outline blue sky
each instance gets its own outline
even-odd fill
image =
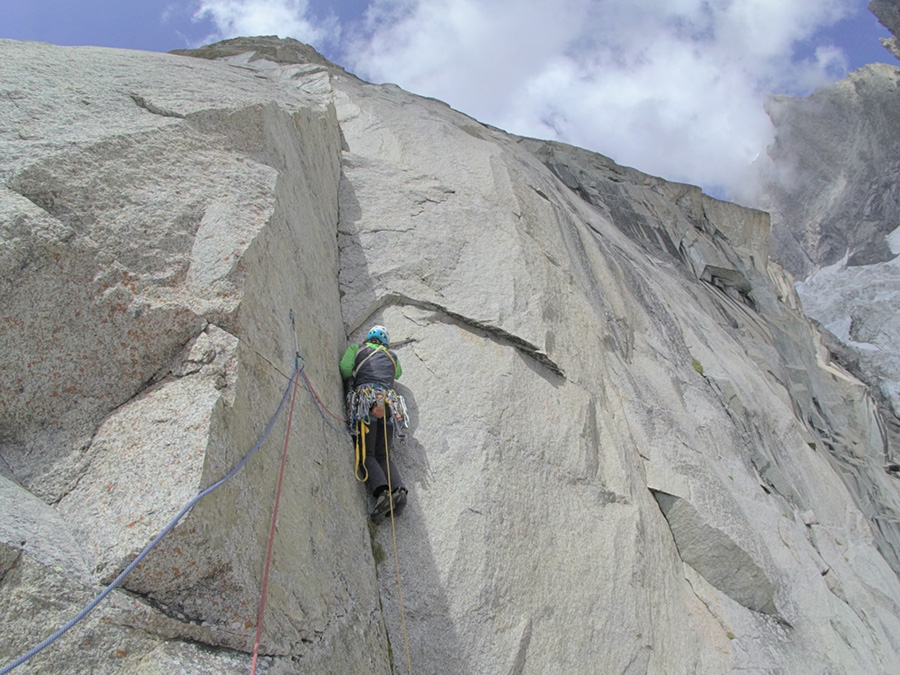
[[[196,46],[234,35],[279,34],[313,44],[325,56],[371,82],[394,82],[415,93],[436,97],[482,121],[518,134],[557,139],[606,154],[619,162],[670,179],[695,183],[721,196],[745,179],[749,165],[772,141],[773,130],[762,106],[768,93],[803,95],[872,61],[900,65],[877,40],[890,35],[867,9],[867,0],[333,0],[142,0],[0,0],[0,37],[73,45],[89,45],[160,51]]]

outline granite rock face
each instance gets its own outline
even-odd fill
[[[897,109],[900,102],[900,68],[881,64],[869,64],[832,86],[823,87],[807,98],[777,96],[770,99],[767,109],[776,129],[776,140],[768,153],[773,165],[761,201],[774,215],[772,250],[795,277],[802,280],[818,269],[846,260],[846,265],[852,267],[868,266],[892,260],[895,256],[887,237],[896,229],[900,211],[896,185],[898,173],[896,158],[900,140],[897,136]]]
[[[900,494],[896,480],[884,472],[884,427],[866,386],[834,361],[800,307],[790,275],[769,259],[769,216],[624,167],[579,148],[512,136],[393,86],[367,84],[292,42],[258,37],[212,45],[191,57],[0,42],[6,70],[2,114],[0,352],[11,369],[1,385],[0,606],[16,619],[0,627],[0,655],[5,663],[45,637],[124,567],[189,499],[229,471],[257,442],[286,392],[299,349],[307,377],[331,412],[342,410],[337,358],[375,322],[387,325],[404,370],[397,387],[412,411],[409,438],[391,452],[410,489],[410,503],[396,523],[400,600],[389,524],[368,535],[365,492],[353,479],[353,441],[301,390],[296,400],[263,626],[264,667],[269,673],[398,672],[412,672],[488,673],[603,672],[617,673],[890,672],[900,669]],[[281,416],[257,454],[233,480],[202,500],[89,620],[35,659],[32,672],[50,672],[64,658],[76,672],[247,672],[286,419]]]
[[[0,652],[4,663],[38,642],[75,614],[75,606],[117,575],[194,496],[230,471],[258,442],[289,384],[299,348],[328,405],[340,409],[340,381],[331,363],[345,341],[339,303],[336,237],[341,137],[330,99],[315,92],[330,79],[322,65],[286,67],[282,87],[239,67],[179,56],[96,49],[72,49],[3,41],[0,231],[0,350],[4,362],[0,393],[0,452],[14,510],[4,512],[4,615],[22,619],[3,622]],[[51,673],[63,659],[77,672],[167,672],[180,659],[202,672],[245,672],[249,658],[224,649],[250,651],[255,636],[261,577],[287,415],[285,410],[257,455],[234,479],[201,501],[123,583],[116,618],[100,615],[87,630],[99,635],[106,620],[118,626],[102,643],[68,636],[33,662]],[[294,497],[281,505],[261,646],[263,654],[314,664],[326,659],[344,672],[386,668],[387,638],[379,614],[376,581],[359,489],[346,469],[346,440],[325,427],[311,400],[298,397],[284,479]],[[66,580],[73,587],[63,608],[55,596]],[[196,650],[195,643],[223,647],[218,657]],[[108,648],[124,630],[134,645]],[[69,546],[41,543],[49,534]],[[319,513],[344,513],[342,518],[319,518]]]
[[[871,63],[831,86],[820,88],[808,98],[775,97],[770,100],[768,110],[776,129],[776,141],[769,150],[759,193],[751,202],[772,213],[772,255],[794,274],[805,312],[819,323],[843,365],[871,386],[884,420],[889,446],[885,452],[887,464],[895,464],[900,450],[900,319],[896,310],[900,291],[900,168],[900,67]],[[871,2],[870,7],[890,30],[897,29],[897,2]]]
[[[878,18],[879,22],[883,25],[892,33],[892,37],[887,39],[882,38],[880,40],[884,47],[893,54],[896,58],[900,59],[900,43],[898,43],[897,34],[900,30],[900,4],[895,0],[870,0],[868,7],[871,12]]]

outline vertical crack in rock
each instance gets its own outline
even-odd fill
[[[775,587],[766,574],[740,546],[725,533],[707,524],[688,501],[666,493],[653,491],[654,496],[668,522],[682,560],[691,566],[713,586],[743,606],[753,611],[778,616],[774,600]]]
[[[715,610],[699,591],[695,586],[695,579],[690,573],[684,577],[694,595],[697,599],[706,609],[709,614],[718,624],[722,629],[723,633],[730,633],[729,628],[724,622],[719,612]]]
[[[514,661],[509,671],[509,675],[522,675],[525,671],[526,667],[527,653],[531,642],[533,629],[533,621],[529,617],[524,623],[521,636],[517,647]]]

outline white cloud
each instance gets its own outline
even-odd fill
[[[844,65],[839,50],[819,49],[815,58],[796,64],[791,58],[795,42],[810,38],[820,26],[833,23],[851,9],[852,0],[571,0],[552,3],[541,0],[373,0],[368,11],[365,38],[348,46],[344,66],[373,81],[392,81],[416,93],[437,97],[476,118],[516,133],[556,139],[592,149],[647,172],[709,186],[737,184],[755,156],[764,153],[773,131],[762,106],[767,92],[803,93],[832,79]]]
[[[364,37],[346,45],[347,66],[359,74],[380,81],[392,81],[417,93],[436,97],[487,121],[508,109],[511,97],[536,71],[568,48],[588,12],[590,0],[559,0],[555,3],[470,0],[430,0],[424,3],[405,0],[374,0],[369,7]]]
[[[390,81],[418,94],[436,97],[482,121],[520,134],[557,139],[597,151],[647,172],[708,187],[738,185],[754,157],[764,155],[773,131],[762,104],[769,92],[801,94],[843,75],[847,68],[841,51],[823,46],[801,63],[792,59],[795,45],[849,12],[860,0],[475,0],[356,0],[367,12],[356,24],[338,26],[334,17],[322,22],[313,17],[309,0],[203,0],[194,17],[212,21],[220,38],[238,35],[271,34],[294,37],[320,48],[330,44],[336,52],[339,31],[344,40],[334,58],[354,73],[376,82]]]
[[[505,125],[527,135],[556,138],[609,155],[620,162],[654,174],[710,186],[737,179],[770,139],[771,126],[751,83],[741,71],[724,73],[695,51],[680,50],[665,40],[649,46],[632,67],[615,69],[606,58],[589,64],[579,64],[562,58],[530,81]]]
[[[216,32],[203,41],[208,42],[238,36],[277,35],[281,37],[290,37],[309,44],[320,44],[331,37],[330,32],[334,30],[336,25],[332,20],[325,22],[317,22],[307,17],[309,6],[308,0],[203,0],[193,15],[195,20],[211,20]]]

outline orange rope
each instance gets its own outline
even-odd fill
[[[291,428],[297,386],[299,377],[295,377],[292,389],[291,402],[284,442],[284,446],[276,491],[265,564],[261,592],[261,597],[258,611],[257,626],[251,666],[250,675],[255,675],[259,653],[268,580],[270,569],[279,504]]]
[[[391,526],[391,532],[394,556],[398,597],[403,638],[407,663],[408,675],[412,674],[411,662],[409,648],[402,593],[398,549],[397,545],[393,501],[393,491],[391,483],[391,478],[388,437],[387,420],[383,420],[384,434],[384,442],[388,487],[388,498]]]
[[[324,404],[312,385],[308,377],[304,372],[302,375],[310,392],[322,410],[323,410],[330,416],[337,421],[344,423],[347,421],[345,418],[335,414]]]

